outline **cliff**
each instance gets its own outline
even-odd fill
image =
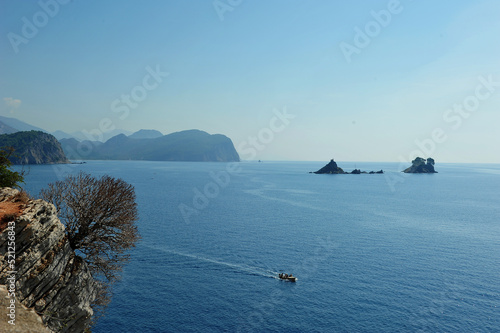
[[[404,173],[437,173],[434,168],[435,161],[431,158],[426,159],[419,157],[416,158],[416,159],[412,161],[412,166],[407,168],[408,169],[403,170]]]
[[[10,134],[6,134],[0,135],[0,147],[12,146],[15,150],[13,155],[10,159],[13,164],[45,164],[66,163],[70,163],[64,153],[60,144],[54,136],[40,131],[29,131],[25,132],[18,132]]]
[[[124,160],[174,161],[196,161],[229,162],[240,161],[239,156],[235,149],[232,141],[228,137],[219,134],[211,135],[203,131],[195,130],[189,130],[174,133],[154,138],[146,138],[128,137],[122,134],[113,137],[104,143],[99,143],[87,141],[79,143],[75,140],[67,139],[61,140],[62,147],[67,155],[75,159]],[[87,147],[85,154],[77,157],[79,151],[82,151],[82,146]]]
[[[10,291],[15,285],[16,309],[16,317],[19,321],[25,307],[36,311],[47,327],[56,332],[82,332],[89,324],[93,311],[90,305],[96,296],[96,282],[92,277],[85,262],[71,249],[65,233],[65,227],[59,220],[54,206],[41,200],[31,200],[19,194],[19,191],[8,188],[0,188],[0,284],[5,286]],[[4,319],[0,322],[0,331],[8,331],[13,326]],[[15,284],[12,284],[12,273],[13,267],[15,272]],[[15,238],[15,250],[9,243]],[[15,262],[9,262],[15,252]]]

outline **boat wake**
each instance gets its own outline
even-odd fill
[[[267,277],[277,279],[279,279],[278,275],[279,273],[272,270],[265,269],[260,267],[244,265],[235,264],[215,259],[205,257],[197,255],[185,253],[174,250],[158,248],[153,249],[179,256],[190,258],[199,261],[226,267],[238,272],[243,272],[250,275]]]

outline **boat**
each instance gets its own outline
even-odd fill
[[[289,275],[284,273],[280,273],[278,277],[279,277],[280,281],[281,280],[292,282],[296,282],[297,278],[291,274]]]

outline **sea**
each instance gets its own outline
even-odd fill
[[[249,162],[233,163],[122,161],[89,161],[84,164],[26,166],[25,189],[36,197],[42,188],[68,174],[82,171],[97,176],[105,174],[121,178],[135,187],[139,214],[138,227],[142,238],[131,252],[131,259],[123,270],[122,279],[114,285],[112,302],[94,329],[94,333],[152,332],[487,332],[500,332],[500,164],[435,164],[438,174],[402,174],[400,163],[337,162],[343,169],[384,170],[386,174],[336,175],[320,175],[308,173],[322,168],[327,162]],[[278,280],[281,271],[298,277],[295,283]]]

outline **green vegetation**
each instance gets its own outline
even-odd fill
[[[425,165],[426,161],[424,158],[418,157],[416,159],[412,161],[412,165],[416,167],[418,167],[422,165]]]
[[[20,183],[24,183],[24,173],[20,172],[12,171],[11,168],[12,162],[11,164],[10,158],[13,154],[14,150],[12,147],[8,147],[0,149],[0,187],[5,187],[20,188]]]
[[[40,133],[45,134],[45,133],[38,131],[27,131],[23,132],[18,132],[11,134],[6,135],[2,135],[1,138],[2,145],[12,147],[16,147],[18,151],[23,151],[30,147],[31,143],[39,137]]]

